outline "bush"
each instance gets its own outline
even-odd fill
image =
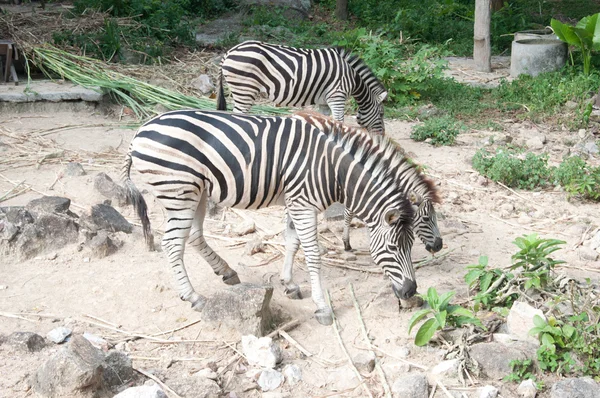
[[[423,141],[430,138],[433,145],[452,145],[460,132],[467,128],[462,123],[449,116],[443,116],[438,118],[432,118],[427,120],[421,125],[414,128],[410,137],[417,141]]]

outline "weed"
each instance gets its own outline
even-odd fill
[[[427,119],[423,124],[416,127],[413,130],[410,137],[417,141],[423,141],[430,138],[433,145],[452,145],[460,132],[466,129],[465,125],[453,118],[448,116],[444,116],[440,117]]]
[[[464,278],[470,289],[479,291],[473,298],[475,311],[484,308],[490,308],[496,305],[511,306],[513,302],[518,296],[516,293],[508,293],[508,284],[514,277],[512,273],[508,273],[498,268],[488,268],[488,256],[480,256],[478,264],[466,266],[468,271]]]
[[[554,173],[555,181],[562,186],[568,186],[572,182],[576,180],[581,179],[586,173],[587,165],[585,161],[581,157],[577,156],[572,156],[563,161],[556,169]]]
[[[537,380],[537,379],[533,372],[534,370],[534,363],[530,358],[525,360],[511,360],[509,364],[511,368],[511,373],[503,379],[506,381],[515,382],[520,382],[524,380],[532,380],[536,384],[536,388],[539,390],[543,388],[543,382]]]

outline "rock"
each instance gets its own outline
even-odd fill
[[[525,398],[535,398],[537,393],[537,389],[536,385],[534,381],[530,379],[529,379],[522,381],[517,389],[517,393],[522,397]]]
[[[600,230],[595,233],[595,234],[588,242],[588,247],[591,249],[596,249],[600,247]]]
[[[348,367],[342,367],[329,371],[326,375],[326,380],[324,384],[328,386],[330,390],[335,391],[342,391],[360,388],[360,382],[357,377],[353,370]]]
[[[283,375],[279,372],[275,370],[271,369],[266,369],[261,372],[260,376],[257,381],[257,383],[260,387],[263,392],[275,390],[283,383],[284,379]]]
[[[258,239],[246,243],[245,248],[245,254],[249,256],[251,256],[257,253],[261,253],[266,251],[266,245],[259,239]]]
[[[471,356],[478,364],[483,373],[492,379],[500,379],[511,373],[510,361],[514,360],[521,360],[530,359],[535,357],[535,347],[532,345],[523,345],[523,343],[513,344],[508,346],[500,343],[492,342],[490,343],[483,343],[475,344],[469,348],[469,352]]]
[[[45,196],[40,198],[31,200],[26,206],[26,209],[33,213],[38,213],[42,212],[51,213],[66,213],[69,209],[71,203],[70,199],[61,197],[53,196]]]
[[[541,135],[543,136],[535,136],[528,139],[527,140],[525,144],[529,149],[539,150],[543,148],[546,141],[545,136]]]
[[[588,261],[595,261],[599,258],[599,253],[595,250],[584,246],[578,249],[578,254],[581,259]]]
[[[42,350],[46,345],[44,338],[37,334],[32,332],[15,332],[9,335],[6,342],[10,345],[17,350],[27,352],[36,352]]]
[[[568,100],[570,101],[566,101],[564,105],[565,107],[566,108],[572,110],[577,109],[578,105],[575,101]]]
[[[215,380],[215,382],[218,378],[218,374],[216,372],[209,368],[205,368],[195,373],[196,376],[199,377],[204,377],[211,380]]]
[[[33,389],[41,395],[53,397],[74,395],[88,397],[93,397],[98,390],[102,388],[104,366],[104,355],[82,336],[74,335],[66,347],[62,348],[39,368],[33,376]]]
[[[353,253],[344,251],[341,255],[341,259],[347,262],[357,261],[357,256]]]
[[[191,85],[205,95],[210,93],[214,91],[215,87],[211,81],[210,77],[206,74],[202,74],[196,78],[191,81]]]
[[[164,392],[158,385],[155,384],[150,386],[148,385],[127,388],[127,389],[116,395],[112,398],[169,398]]]
[[[533,307],[527,303],[521,302],[515,302],[512,306],[507,319],[507,324],[508,332],[513,335],[522,340],[528,341],[539,346],[539,341],[537,336],[530,336],[529,331],[535,326],[533,320],[534,316],[538,315],[544,319],[546,319],[542,311]]]
[[[73,177],[86,175],[86,173],[83,167],[80,163],[74,162],[68,162],[63,169],[63,175]]]
[[[596,142],[594,141],[589,141],[585,143],[584,143],[582,147],[582,151],[588,154],[593,155],[597,155],[600,151]]]
[[[40,213],[34,223],[25,225],[11,246],[13,251],[20,257],[24,259],[33,257],[45,251],[58,249],[72,243],[77,242],[79,234],[79,228],[73,218],[64,214],[48,213]]]
[[[586,137],[587,133],[586,129],[579,129],[578,132],[578,136],[582,139],[584,139]]]
[[[35,221],[33,217],[24,207],[18,206],[12,206],[10,207],[0,207],[0,219],[4,218],[8,222],[18,227],[22,227],[27,224],[31,224]]]
[[[11,243],[16,236],[19,232],[19,227],[11,223],[4,219],[0,219],[0,239],[1,243]]]
[[[59,327],[54,329],[47,333],[46,338],[51,341],[57,344],[63,343],[66,339],[67,337],[71,335],[72,331],[71,329],[64,327]]]
[[[293,386],[299,383],[302,379],[302,373],[301,368],[294,364],[287,364],[283,369],[283,374],[288,385]]]
[[[256,226],[254,222],[252,221],[245,221],[240,224],[234,228],[233,233],[239,236],[243,236],[252,233],[256,231]]]
[[[168,385],[179,395],[183,397],[204,398],[219,398],[221,395],[221,389],[215,381],[202,377],[188,376],[167,381]]]
[[[83,338],[84,338],[90,342],[94,347],[100,349],[104,351],[108,351],[108,347],[109,343],[104,339],[91,333],[86,332],[83,334]]]
[[[324,214],[324,218],[329,222],[334,221],[339,221],[344,219],[344,215],[345,207],[342,203],[335,202],[326,209],[323,214]]]
[[[364,351],[366,352],[361,352],[355,356],[354,356],[353,360],[354,364],[358,370],[362,373],[370,373],[374,370],[376,358],[373,352],[368,351]]]
[[[121,206],[127,205],[128,201],[125,189],[114,182],[107,174],[102,172],[96,175],[94,179],[94,188],[101,194],[106,197],[110,199],[116,199],[118,204]]]
[[[554,383],[550,392],[550,398],[600,398],[600,385],[592,379],[588,377],[583,377],[581,378],[567,378]]]
[[[103,258],[108,256],[114,253],[118,250],[118,247],[108,235],[107,231],[99,231],[87,244],[92,253],[94,257],[99,258]]]
[[[281,350],[278,344],[272,341],[271,337],[264,337],[258,338],[252,335],[242,336],[242,350],[250,365],[256,365],[265,368],[274,368],[282,359],[282,355]]]
[[[270,306],[270,302],[273,292],[273,286],[263,286],[245,283],[241,283],[221,290],[208,298],[206,304],[203,308],[201,314],[203,321],[216,322],[222,323],[236,330],[242,334],[250,334],[258,336],[263,336],[268,333],[272,317]]]
[[[498,392],[499,392],[497,388],[491,385],[486,385],[478,390],[479,392],[479,398],[495,398],[498,396]]]
[[[420,119],[424,119],[436,116],[442,115],[444,112],[439,109],[432,104],[427,104],[420,107],[419,107],[417,111],[420,118]]]
[[[429,388],[426,375],[419,373],[403,375],[395,381],[391,388],[394,398],[428,398],[428,390]]]
[[[477,181],[476,181],[478,185],[486,187],[489,183],[489,180],[485,177],[480,175],[477,177]]]
[[[126,383],[132,379],[134,374],[131,358],[125,353],[121,351],[112,350],[105,356],[105,368],[103,378],[105,386],[112,387],[120,386]]]
[[[446,360],[439,363],[429,370],[428,376],[434,383],[436,379],[445,379],[443,378],[451,379],[455,379],[458,373],[459,365],[461,360],[456,359]]]
[[[89,213],[82,214],[81,223],[87,228],[92,231],[105,230],[111,232],[120,232],[131,233],[133,230],[133,226],[115,209],[112,206],[104,204],[97,204],[92,207]]]
[[[424,302],[423,298],[417,295],[414,295],[414,296],[406,300],[401,299],[399,300],[401,308],[405,309],[416,308],[423,306]]]

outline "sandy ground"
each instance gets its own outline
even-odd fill
[[[432,286],[441,292],[457,290],[457,302],[469,296],[463,279],[466,265],[476,263],[480,255],[488,255],[493,266],[507,266],[516,247],[511,243],[517,236],[535,231],[545,237],[563,238],[568,245],[556,256],[567,261],[570,266],[587,268],[591,271],[563,269],[578,277],[588,276],[597,281],[600,263],[581,260],[575,247],[587,229],[591,234],[600,224],[599,206],[570,199],[562,192],[548,191],[515,193],[478,176],[469,161],[483,140],[491,135],[510,135],[515,143],[541,133],[546,134],[551,161],[558,162],[569,148],[562,143],[566,138],[578,141],[577,132],[559,131],[543,126],[505,120],[503,132],[475,131],[461,135],[455,147],[435,147],[409,139],[412,123],[388,120],[385,129],[419,163],[427,166],[427,171],[438,184],[444,203],[438,206],[439,222],[444,239],[444,252],[450,254],[417,270],[420,293]],[[147,252],[138,227],[132,235],[122,235],[123,246],[117,253],[98,261],[73,245],[21,263],[8,257],[0,257],[0,334],[31,330],[43,336],[57,326],[70,326],[76,333],[91,332],[114,343],[122,342],[127,335],[96,325],[107,321],[126,331],[150,334],[165,332],[199,319],[186,303],[180,301],[171,286],[171,275],[161,252]],[[76,112],[2,114],[0,142],[9,134],[44,137],[54,141],[53,148],[41,146],[26,159],[40,159],[57,147],[65,149],[63,157],[38,163],[30,161],[0,166],[0,197],[22,181],[39,192],[68,197],[75,212],[105,200],[93,189],[93,178],[102,171],[117,179],[119,159],[106,161],[104,153],[124,152],[135,131],[117,127],[118,119],[84,109]],[[333,328],[319,325],[312,317],[314,309],[311,299],[287,300],[277,277],[283,260],[273,246],[267,252],[250,256],[244,255],[244,242],[236,242],[228,231],[243,219],[227,210],[220,218],[205,222],[207,233],[227,239],[209,238],[209,243],[237,270],[243,282],[274,284],[272,307],[286,319],[301,319],[301,325],[288,333],[314,357],[304,358],[296,348],[282,340],[284,363],[297,363],[303,370],[303,382],[291,389],[286,384],[276,391],[291,397],[321,397],[336,393],[340,396],[360,396],[364,394],[352,375]],[[323,277],[331,295],[345,345],[353,356],[366,348],[348,286],[353,283],[373,343],[377,346],[390,385],[409,369],[398,357],[426,367],[439,362],[442,350],[433,347],[417,348],[406,328],[412,311],[400,311],[391,289],[381,275],[323,266]],[[153,372],[167,383],[204,367],[210,360],[222,365],[235,354],[227,344],[235,344],[240,339],[238,332],[201,323],[165,335],[172,340],[200,340],[193,344],[158,344],[142,339],[121,345],[134,359],[135,367]],[[0,397],[29,397],[28,377],[58,349],[55,345],[36,354],[18,354],[0,344]],[[264,238],[283,243],[283,208],[273,208],[242,213],[256,222],[260,231],[246,238]],[[189,250],[185,257],[191,279],[197,290],[207,295],[225,287],[198,255]],[[235,391],[239,397],[261,397],[256,389],[243,390],[251,385],[242,363],[235,365],[236,373],[226,372],[221,382],[225,392]],[[341,251],[341,222],[333,223],[320,241],[330,250],[329,257],[338,258]],[[359,252],[358,262],[369,262],[366,228],[353,228],[352,239]],[[81,161],[88,175],[58,178],[65,163],[72,160]],[[477,385],[493,384],[501,389],[501,397],[516,397],[514,383],[481,379]],[[163,212],[151,196],[146,195],[154,228],[162,229]],[[309,290],[308,276],[301,257],[294,275],[305,293]],[[2,206],[23,205],[40,194],[31,190],[4,202]],[[418,241],[413,250],[414,260],[430,257]],[[367,382],[374,393],[383,393],[375,372]],[[0,157],[15,157],[18,150],[0,144]],[[131,207],[118,208],[129,220],[137,222]],[[499,207],[509,202],[515,210],[503,213]],[[6,314],[23,314],[28,320],[8,318]],[[474,390],[465,390],[466,396],[476,397]],[[434,397],[444,397],[439,390]]]

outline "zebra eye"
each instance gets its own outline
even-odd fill
[[[398,246],[393,244],[388,244],[387,247],[389,251],[395,252],[399,251]]]
[[[428,216],[423,216],[422,219],[424,222],[428,222],[430,221],[430,217]]]

